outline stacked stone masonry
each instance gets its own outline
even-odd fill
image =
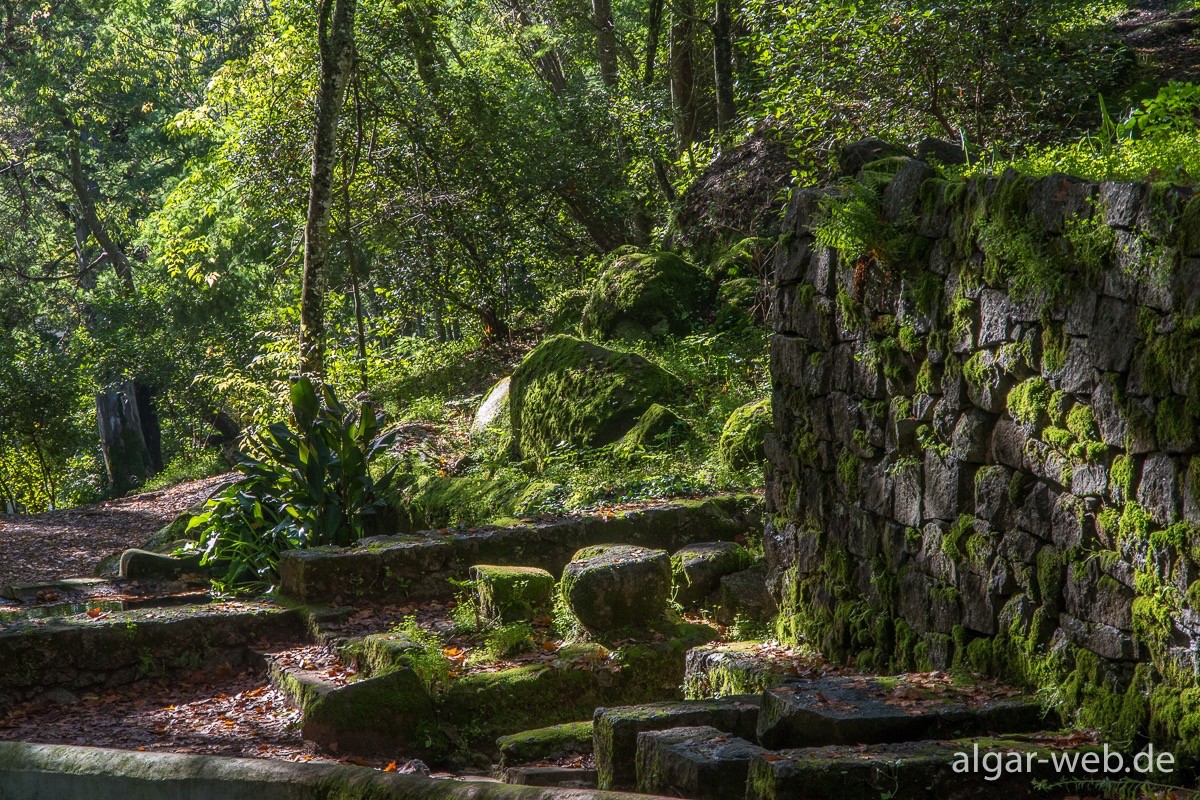
[[[870,166],[858,191],[796,190],[790,203],[775,266],[771,317],[774,433],[767,438],[767,554],[773,592],[782,600],[781,631],[871,670],[966,667],[1052,691],[1061,711],[1115,734],[1147,734],[1200,754],[1200,425],[1200,197],[1188,187],[1135,183],[1091,183],[1060,175],[1034,179],[1013,174],[949,181],[921,161],[900,158]],[[874,243],[857,255],[831,233],[851,202],[878,213],[879,225],[859,235]]]

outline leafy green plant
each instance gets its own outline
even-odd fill
[[[410,615],[394,628],[395,632],[400,633],[420,649],[407,652],[407,657],[413,670],[423,683],[427,691],[433,693],[446,686],[450,682],[452,665],[443,648],[444,644],[435,632],[423,628],[414,616]]]
[[[484,643],[484,651],[491,660],[499,660],[532,650],[536,645],[534,628],[527,622],[518,622],[497,627],[487,633]]]
[[[327,545],[347,545],[363,536],[365,519],[383,506],[383,496],[394,478],[394,466],[377,479],[372,475],[371,464],[392,444],[392,434],[379,435],[381,418],[371,404],[364,404],[357,412],[347,409],[327,386],[318,390],[308,377],[293,379],[290,389],[293,428],[282,422],[271,424],[251,435],[237,467],[244,476],[207,503],[205,511],[192,519],[188,530],[200,529],[204,563],[223,565],[225,574],[217,581],[226,588],[272,583],[280,554],[288,549]]]

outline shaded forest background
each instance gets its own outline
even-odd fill
[[[788,187],[831,179],[841,144],[870,135],[912,145],[931,135],[965,148],[969,163],[946,166],[957,174],[1014,167],[1037,175],[1062,170],[1093,178],[1153,178],[1190,183],[1200,166],[1194,145],[1200,90],[1139,61],[1118,25],[1130,3],[974,0],[933,3],[746,0],[358,0],[353,55],[337,132],[327,271],[325,380],[343,397],[371,398],[409,443],[398,486],[416,487],[422,475],[541,475],[573,489],[550,494],[545,507],[761,483],[758,468],[721,465],[712,445],[731,410],[767,393],[763,279],[774,243],[772,217]],[[0,499],[9,510],[37,511],[111,496],[98,436],[97,395],[134,386],[162,429],[147,487],[228,469],[230,447],[243,429],[284,416],[296,350],[318,66],[317,4],[298,0],[9,0],[0,11]],[[618,255],[659,250],[679,252],[704,269],[744,311],[682,339],[638,341],[630,347],[691,377],[701,389],[691,402],[702,446],[631,462],[573,452],[532,465],[498,463],[495,451],[468,442],[467,426],[478,397],[546,333],[574,328],[594,278]]]

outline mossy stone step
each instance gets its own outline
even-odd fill
[[[603,544],[579,549],[564,569],[560,590],[575,616],[590,632],[602,634],[625,628],[643,628],[663,617],[669,596],[671,583],[671,566],[667,551],[622,544]]]
[[[349,548],[323,547],[287,551],[280,556],[280,587],[284,595],[307,602],[416,600],[452,597],[455,588],[448,579],[465,580],[472,564],[537,567],[558,576],[577,551],[588,546],[615,542],[673,551],[691,542],[729,540],[756,529],[757,512],[746,512],[749,504],[758,509],[757,500],[736,496],[724,496],[632,511],[604,517],[576,517],[509,527],[485,527],[463,531],[425,531],[410,535],[368,537]]]
[[[1034,731],[1046,725],[1042,706],[1027,698],[1003,693],[995,687],[958,686],[945,682],[923,680],[916,676],[903,675],[892,678],[869,677],[829,678],[784,684],[764,691],[757,731],[760,744],[772,748],[884,743],[996,732],[1012,733]]]
[[[754,738],[759,710],[759,698],[755,696],[738,696],[718,699],[651,703],[642,705],[596,709],[594,720],[594,751],[600,789],[633,788],[636,784],[637,737],[640,733],[682,727],[707,726],[746,739]]]
[[[671,555],[671,563],[676,601],[688,609],[701,605],[718,590],[722,577],[736,572],[748,566],[749,556],[746,550],[734,542],[706,542],[684,546]]]
[[[301,736],[325,749],[337,753],[390,755],[401,749],[425,751],[431,741],[436,745],[439,739],[434,702],[415,672],[407,668],[397,668],[380,675],[340,685],[328,681],[320,672],[286,667],[266,655],[270,680],[301,712]]]
[[[741,798],[744,794],[751,757],[767,752],[757,745],[708,726],[641,732],[637,739],[637,792],[705,800],[725,800],[729,798]]]
[[[891,800],[1006,800],[1029,797],[1035,780],[1059,781],[1071,778],[1073,773],[1056,769],[1051,754],[1057,752],[1082,754],[1100,749],[1091,745],[1057,751],[1031,737],[902,742],[860,747],[833,746],[782,750],[755,755],[750,761],[745,800],[827,800],[831,798],[887,797]],[[1009,768],[1002,771],[988,765],[987,756],[1008,764]]]
[[[800,665],[798,658],[792,651],[774,647],[763,641],[740,642],[705,645],[689,651],[685,669],[684,694],[689,699],[758,693],[796,678]]]
[[[475,565],[470,570],[480,613],[485,619],[507,623],[531,620],[538,615],[547,615],[551,612],[556,579],[546,570],[536,567],[486,565]]]
[[[591,719],[539,728],[499,737],[496,742],[500,755],[499,768],[502,769],[534,761],[559,759],[570,755],[590,754],[593,749],[593,724]]]
[[[596,787],[596,771],[591,769],[551,766],[524,766],[509,768],[504,771],[504,782],[508,784],[532,786],[571,788],[587,789]]]

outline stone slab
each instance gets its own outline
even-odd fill
[[[753,738],[757,722],[759,698],[755,696],[733,696],[722,699],[656,703],[612,708],[597,708],[594,717],[594,751],[600,788],[633,788],[636,784],[636,768],[637,736],[643,732],[681,727],[706,726],[743,738]]]
[[[1044,725],[1042,705],[1026,698],[1001,696],[993,692],[979,692],[971,687],[917,680],[904,675],[893,678],[844,677],[795,682],[764,691],[757,729],[759,743],[772,748],[884,743],[997,732],[1012,733],[1036,730]]]
[[[637,739],[637,791],[649,794],[658,794],[703,800],[721,800],[743,797],[751,757],[768,752],[757,745],[708,726],[641,732]]]

